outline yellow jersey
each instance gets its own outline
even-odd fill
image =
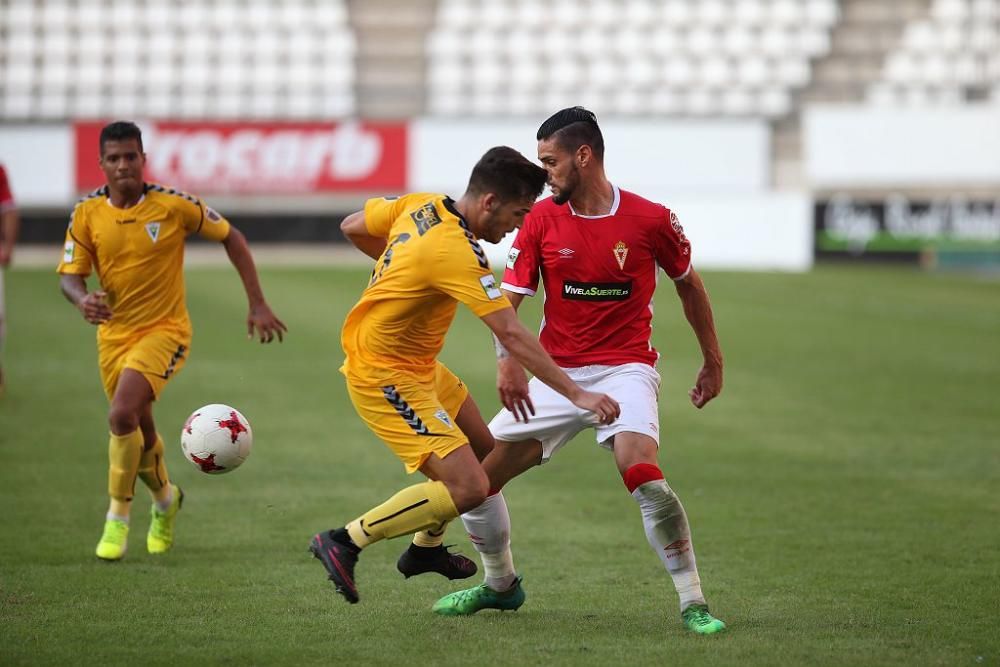
[[[108,341],[126,339],[150,329],[164,327],[190,334],[191,326],[186,306],[183,267],[185,237],[193,233],[214,241],[223,241],[231,229],[228,221],[195,197],[173,189],[146,183],[141,201],[129,209],[119,209],[110,204],[107,185],[87,195],[76,204],[67,230],[62,260],[57,269],[59,273],[86,276],[95,271],[113,314],[111,319],[98,327],[98,338]]]
[[[345,320],[341,339],[346,358],[341,370],[352,382],[382,386],[406,379],[429,383],[434,380],[436,360],[460,301],[479,317],[512,306],[499,288],[483,250],[450,199],[442,194],[418,193],[395,198],[368,199],[364,208],[365,224],[370,235],[387,239],[387,247],[377,262],[368,286]]]

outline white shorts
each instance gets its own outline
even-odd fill
[[[594,414],[582,410],[536,378],[529,380],[529,391],[536,413],[527,423],[516,421],[513,414],[505,409],[498,413],[489,424],[489,429],[496,439],[508,442],[517,442],[534,439],[542,443],[542,463],[546,462],[559,449],[584,429],[591,427],[595,428],[597,444],[611,450],[614,435],[623,432],[632,432],[647,435],[659,444],[658,421],[658,395],[661,377],[653,367],[642,363],[633,363],[617,366],[596,365],[562,369],[585,390],[607,394],[618,401],[621,407],[620,417],[610,425],[601,425]]]

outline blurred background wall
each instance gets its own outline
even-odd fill
[[[613,183],[675,208],[695,246],[695,264],[709,268],[806,270],[818,259],[907,261],[932,266],[1000,266],[1000,0],[1,0],[0,5],[0,154],[23,215],[23,242],[59,245],[74,199],[102,183],[97,163],[97,134],[104,121],[131,118],[144,128],[148,178],[203,196],[257,241],[339,243],[338,221],[370,196],[425,189],[460,195],[472,164],[487,147],[507,143],[534,158],[536,128],[556,109],[581,103],[596,112],[606,136],[608,173]]]

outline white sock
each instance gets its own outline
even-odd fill
[[[129,523],[129,517],[117,515],[109,511],[106,515],[106,520],[113,520],[122,521],[127,524]]]
[[[173,488],[171,484],[168,488],[168,492],[166,497],[164,501],[160,502],[154,500],[154,504],[159,512],[164,513],[168,511],[172,503],[173,497]]]
[[[486,585],[497,591],[507,591],[515,582],[517,577],[510,548],[510,521],[508,509],[502,491],[490,496],[479,506],[465,513],[461,517],[466,530],[477,551],[481,554]]]
[[[636,488],[632,494],[640,506],[644,526],[649,544],[656,551],[672,579],[680,599],[681,611],[693,603],[705,604],[696,564],[696,560],[686,514],[678,497],[663,479],[647,481]]]

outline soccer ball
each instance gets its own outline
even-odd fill
[[[252,444],[252,432],[249,422],[240,412],[229,406],[221,404],[211,404],[200,408],[192,413],[185,423],[181,435],[181,447],[186,458],[201,471],[208,474],[220,474],[229,472],[240,466],[249,456]]]

